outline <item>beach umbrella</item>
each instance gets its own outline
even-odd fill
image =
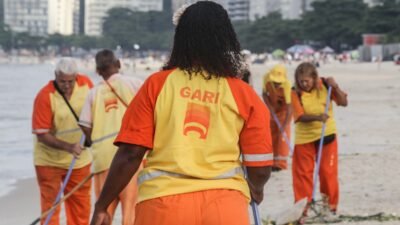
[[[271,53],[273,57],[274,56],[275,58],[279,58],[284,56],[285,55],[285,51],[284,51],[281,49],[277,49],[275,50]]]
[[[315,52],[311,47],[309,48],[304,48],[303,52],[301,53],[306,54],[310,55],[314,53]]]
[[[287,49],[287,52],[292,53],[309,54],[313,54],[315,52],[313,48],[308,45],[301,45],[295,44],[297,45],[294,45]]]
[[[334,53],[334,51],[331,47],[328,46],[324,47],[324,48],[320,50],[320,52],[329,54]]]

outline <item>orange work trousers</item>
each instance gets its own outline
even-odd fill
[[[250,225],[250,221],[248,211],[248,199],[240,192],[235,190],[221,189],[215,189],[203,191],[193,192],[168,196],[147,200],[139,203],[136,208],[136,218],[135,225],[147,225],[151,224],[164,225],[182,224],[187,225]]]
[[[293,175],[293,187],[296,202],[306,197],[307,197],[310,203],[312,199],[314,169],[317,158],[318,145],[311,143],[295,145],[293,157],[292,173]],[[331,210],[336,211],[338,203],[339,197],[338,168],[337,136],[334,141],[323,146],[321,159],[319,173],[320,193],[328,196]]]
[[[37,176],[37,180],[39,185],[41,198],[41,209],[42,213],[51,208],[55,201],[58,193],[61,189],[62,183],[66,176],[68,169],[46,166],[35,166]],[[65,202],[67,225],[89,225],[90,214],[91,210],[91,180],[89,180],[68,198]],[[82,168],[73,169],[69,180],[64,190],[64,196],[68,193],[78,184],[88,176],[90,175],[90,170],[91,166],[90,164]],[[54,213],[50,220],[49,225],[60,225],[60,220],[59,216],[60,212],[60,207],[57,207],[54,211]],[[41,224],[44,224],[46,217],[41,220]]]
[[[142,169],[142,164],[136,174],[132,178],[128,184],[119,195],[118,198],[113,201],[109,206],[107,210],[110,215],[112,220],[119,202],[121,203],[122,217],[122,225],[133,225],[135,220],[135,207],[137,202],[138,192],[137,180],[138,172]],[[102,189],[109,171],[110,170],[106,170],[99,173],[96,173],[94,177],[94,187],[96,198],[97,200],[99,197]]]
[[[276,120],[271,120],[270,123],[272,141],[274,158],[273,166],[282,169],[287,169],[287,163],[289,152],[289,147],[280,131],[279,127],[278,126],[275,121]],[[285,119],[286,114],[286,110],[276,114],[278,119],[280,123],[280,125],[282,125]],[[286,127],[285,132],[289,140],[290,140],[290,125],[289,123]]]

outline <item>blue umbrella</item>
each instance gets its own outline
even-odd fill
[[[307,45],[301,45],[295,44],[297,45],[294,45],[287,49],[287,52],[292,53],[311,54],[313,54],[315,52],[313,48]]]

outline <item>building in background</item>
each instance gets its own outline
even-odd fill
[[[18,32],[28,32],[33,35],[46,35],[48,31],[48,11],[47,4],[48,0],[27,1],[25,0],[4,0],[4,23],[8,25],[13,31]]]
[[[228,14],[231,20],[234,21],[247,21],[251,18],[249,18],[250,8],[250,0],[228,0],[227,3],[227,8]]]
[[[281,0],[280,12],[281,12],[283,19],[299,19],[302,14],[304,9],[302,8],[303,4],[302,5],[303,0]]]
[[[79,31],[79,23],[73,23],[77,20],[79,20],[79,0],[64,0],[48,0],[47,6],[48,8],[48,14],[47,21],[48,25],[47,34],[53,34],[58,33],[64,35],[71,35]],[[74,29],[74,25],[76,26]]]
[[[307,11],[313,10],[312,9],[311,5],[314,1],[318,1],[316,0],[266,0],[266,15],[273,12],[280,12],[282,16],[283,19],[300,19],[301,15]]]
[[[64,35],[70,35],[79,31],[78,25],[79,15],[79,0],[4,0],[4,21],[14,32],[27,32],[33,35],[41,36],[58,33]]]
[[[371,8],[372,7],[380,4],[383,2],[380,0],[364,0],[364,3],[368,4]]]
[[[111,0],[86,0],[85,5],[85,24],[84,26],[85,34],[91,36],[100,36],[102,33],[102,27],[103,21],[107,14],[108,10],[113,8],[118,7],[128,8],[134,11],[163,11],[163,1],[161,0]]]
[[[232,21],[252,21],[266,16],[270,13],[275,12],[281,12],[283,19],[299,19],[302,14],[306,11],[311,9],[311,3],[316,0],[213,0],[220,4],[227,10],[230,17]],[[182,5],[197,2],[197,0],[173,0],[172,4],[173,12]]]
[[[172,10],[173,12],[177,10],[180,7],[185,4],[192,4],[200,0],[172,0]],[[231,0],[213,0],[213,1],[218,3],[224,7],[226,10],[227,8],[228,2]]]
[[[85,30],[84,31],[85,17],[85,0],[79,0],[79,13],[76,13],[79,15],[75,15],[75,19],[78,18],[77,20],[78,26],[78,34],[84,34]],[[76,20],[75,23],[76,25]]]
[[[33,35],[43,36],[58,33],[63,35],[80,34],[84,34],[92,36],[98,36],[102,34],[102,25],[109,9],[116,7],[125,7],[135,11],[159,11],[163,10],[163,3],[168,1],[168,6],[174,11],[184,4],[191,4],[199,0],[0,0],[0,22],[4,21],[14,32],[27,32]],[[323,0],[214,0],[226,9],[232,21],[253,21],[268,15],[272,12],[279,11],[284,19],[299,19],[303,13],[312,9],[311,4],[315,1],[325,1]],[[371,7],[380,3],[380,0],[362,0]]]
[[[267,15],[268,13],[268,9],[272,9],[271,8],[269,5],[271,4],[271,1],[265,0],[251,0],[249,6],[249,20],[252,21],[259,19]],[[271,10],[273,11],[277,11],[280,9],[274,9],[276,10]],[[273,6],[277,6],[279,4],[276,4]],[[276,2],[280,0],[274,0]]]
[[[4,21],[4,0],[0,0],[0,23],[3,23]]]
[[[215,2],[221,5],[227,10],[228,14],[232,21],[245,21],[249,20],[249,18],[250,2],[254,0],[212,0]],[[196,2],[200,0],[172,0],[172,10],[175,11],[180,7],[185,4],[191,4]]]

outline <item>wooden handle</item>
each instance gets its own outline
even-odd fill
[[[67,199],[76,191],[84,185],[82,184],[84,184],[94,176],[94,173],[91,173],[90,175],[86,177],[78,184],[68,193],[64,196],[56,203],[49,209],[42,213],[40,217],[39,217],[33,222],[29,225],[34,225],[40,221],[40,219],[44,218],[48,214],[57,207],[63,202]]]

